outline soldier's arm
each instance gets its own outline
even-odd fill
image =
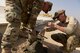
[[[54,25],[54,27],[68,34],[72,34],[76,27],[75,25],[76,25],[75,21],[73,17],[70,17],[69,23],[67,27],[63,27],[58,25]]]
[[[68,26],[64,28],[64,32],[66,32],[68,34],[72,34],[75,30],[77,26],[77,20],[74,19],[76,18],[70,17]]]

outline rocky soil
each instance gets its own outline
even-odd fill
[[[49,48],[48,49],[48,53],[60,53],[62,51],[58,48],[61,46],[63,46],[63,45],[57,42],[52,39],[51,40],[51,35],[50,34],[54,33],[52,32],[46,32],[45,35],[46,38],[47,36],[47,39],[45,38],[43,43],[45,47]],[[23,52],[25,47],[26,45],[27,47],[26,43],[26,39],[21,37],[20,37],[14,47],[13,52],[14,53],[25,53]],[[76,50],[75,50],[71,53],[80,53],[80,48],[78,47],[77,46]],[[0,51],[1,51],[1,50],[0,49]],[[66,52],[65,51],[65,53],[66,53]]]

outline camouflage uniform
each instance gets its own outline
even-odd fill
[[[78,21],[74,18],[72,17],[68,17],[67,15],[66,22],[64,23],[60,23],[62,22],[56,23],[60,26],[63,26],[65,31],[66,32],[63,32],[67,34],[60,33],[56,34],[52,34],[51,38],[52,36],[52,40],[53,38],[56,42],[57,41],[63,44],[65,48],[66,45],[67,49],[68,53],[69,52],[73,51],[76,47],[77,46],[78,46],[80,39],[80,25]]]
[[[6,6],[5,11],[7,19],[6,17],[6,19],[9,23],[5,32],[3,35],[2,40],[2,46],[1,44],[2,49],[5,49],[6,48],[10,50],[18,38],[20,30],[21,22],[22,24],[22,26],[23,28],[27,28],[31,30],[34,30],[36,20],[38,15],[41,10],[41,5],[42,7],[41,3],[45,0],[6,0]],[[1,52],[4,53],[11,53],[9,52]],[[32,36],[31,38],[33,39]]]

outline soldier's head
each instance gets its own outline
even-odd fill
[[[47,12],[50,11],[52,7],[53,4],[51,2],[47,1],[43,3],[43,5],[42,9],[45,13],[49,13]]]
[[[57,19],[62,22],[65,22],[66,21],[66,17],[65,10],[60,10],[56,12],[55,13],[53,19]]]

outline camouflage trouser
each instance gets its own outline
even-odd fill
[[[4,34],[3,34],[1,47],[3,48],[8,47],[6,48],[11,48],[12,46],[16,41],[18,37],[21,23],[20,18],[21,20],[21,15],[20,17],[21,12],[21,8],[20,8],[18,3],[15,2],[14,4],[14,0],[6,0],[6,6],[5,11],[6,15],[6,19],[9,23]],[[18,2],[18,1],[17,0],[17,2]],[[17,6],[17,4],[18,4],[18,5]]]
[[[79,37],[77,37],[74,35],[73,35],[69,37],[67,41],[67,51],[70,52],[74,50],[75,50],[79,43]]]
[[[59,33],[57,34],[52,34],[51,37],[52,39],[63,44],[66,49],[67,52],[71,52],[71,51],[75,50],[76,47],[79,43],[79,38],[78,38],[74,35],[73,35],[69,37],[67,37],[67,35]]]
[[[14,43],[15,43],[18,38],[19,33],[20,29],[20,23],[15,24],[17,23],[9,23],[5,32],[3,35],[2,40],[2,48],[9,47],[7,48],[11,48]]]
[[[17,39],[18,39],[20,28],[22,22],[24,26],[25,25],[25,27],[30,28],[30,29],[33,29],[35,26],[36,19],[40,11],[41,11],[41,8],[39,6],[36,9],[35,6],[33,7],[32,4],[30,2],[28,2],[29,0],[6,0],[6,8],[5,8],[5,13],[6,13],[6,20],[9,22],[8,26],[7,27],[6,31],[5,31],[5,33],[3,34],[3,37],[2,37],[2,44],[1,44],[2,48],[8,47],[7,48],[12,48],[13,45],[13,46]],[[31,36],[31,35],[29,36],[30,38],[29,39],[31,39],[31,41],[30,42],[33,41],[33,37],[35,37],[35,36]],[[26,22],[23,22],[23,21],[26,21]],[[39,4],[40,6],[41,4]],[[28,20],[27,18],[29,18]],[[32,0],[29,1],[32,1]],[[26,7],[27,4],[27,7]],[[22,1],[20,2],[20,1]],[[31,8],[29,9],[29,8]],[[31,10],[31,9],[33,9]],[[24,19],[24,18],[26,18]],[[26,1],[26,2],[25,2]],[[27,3],[28,2],[28,3]],[[40,3],[40,2],[39,2]],[[22,4],[22,5],[21,5]],[[38,4],[37,4],[38,5]],[[24,8],[23,7],[24,7]],[[29,15],[30,14],[30,15]],[[23,19],[23,20],[22,19]],[[33,32],[33,31],[32,31]],[[33,34],[32,34],[33,35]],[[34,38],[35,39],[35,38]]]

